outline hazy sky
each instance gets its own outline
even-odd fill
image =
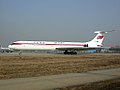
[[[110,45],[120,45],[120,0],[0,0],[0,42],[3,46],[7,46],[8,45],[14,41],[19,40],[44,40],[71,41],[86,41],[90,40],[95,36],[93,32],[97,30],[106,31],[113,30],[118,30],[118,31],[111,33],[107,34],[106,37],[104,44],[105,46]]]

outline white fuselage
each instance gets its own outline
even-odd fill
[[[65,47],[63,48],[68,47],[85,47],[83,46],[87,44],[86,43],[74,42],[64,42],[50,41],[15,41],[17,42],[13,42],[10,46],[9,44],[9,48],[19,50],[56,50],[56,48],[60,48]]]
[[[64,50],[83,50],[85,48],[86,51],[86,47],[102,47],[102,43],[104,39],[104,34],[108,32],[97,31],[94,33],[98,33],[97,34],[91,41],[87,42],[65,42],[51,41],[16,41],[12,43],[12,44],[8,46],[10,49],[23,50],[55,50],[57,49],[62,50],[66,51]]]

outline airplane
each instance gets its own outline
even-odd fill
[[[56,41],[16,41],[12,43],[12,44],[8,46],[10,49],[17,50],[21,50],[19,51],[24,50],[59,50],[64,51],[64,54],[77,54],[77,51],[84,50],[100,50],[106,47],[103,47],[103,44],[102,44],[105,37],[105,35],[106,33],[114,31],[114,30],[110,31],[106,31],[108,32],[102,31],[95,31],[94,33],[98,34],[90,41],[86,42],[66,42],[60,41],[62,42],[58,41],[60,42]]]
[[[2,47],[1,43],[0,45],[0,52],[5,53],[3,52],[12,53],[13,52],[10,48],[6,48]]]

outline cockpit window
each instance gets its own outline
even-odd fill
[[[10,44],[13,45],[15,45],[15,43]]]
[[[10,45],[21,45],[21,43],[13,43]]]

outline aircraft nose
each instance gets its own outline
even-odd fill
[[[12,48],[12,45],[9,45],[8,48]]]

